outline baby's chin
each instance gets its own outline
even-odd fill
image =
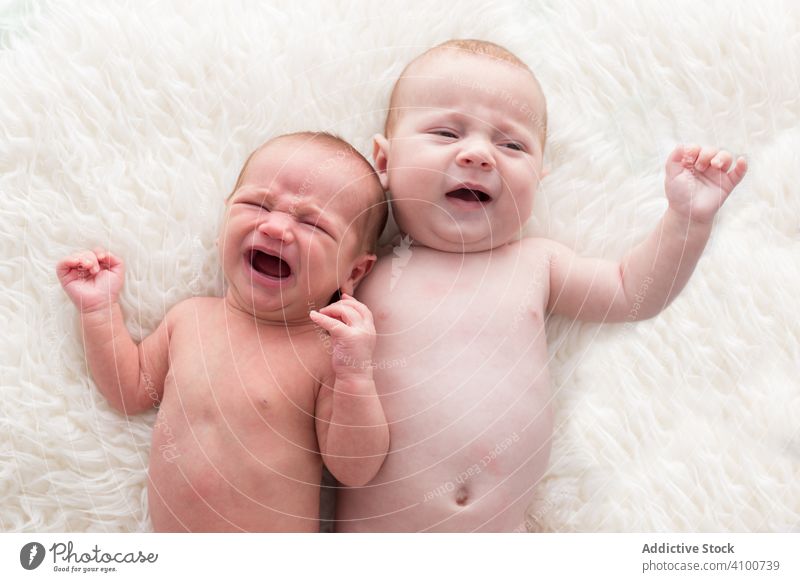
[[[229,304],[241,312],[252,316],[259,321],[284,325],[288,323],[310,323],[309,311],[321,309],[330,303],[332,299],[336,299],[337,290],[333,290],[329,293],[322,293],[317,297],[313,297],[305,293],[299,293],[297,287],[285,290],[275,289],[267,291],[262,290],[256,293],[241,292],[235,286],[229,285],[226,296]]]
[[[454,224],[447,228],[439,228],[435,230],[418,228],[403,229],[403,225],[399,225],[402,232],[409,235],[415,244],[443,252],[464,253],[484,252],[504,245],[519,238],[519,230],[511,232],[504,229],[493,229],[486,225],[471,225],[460,228]]]

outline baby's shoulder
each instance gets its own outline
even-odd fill
[[[188,320],[197,321],[198,317],[207,314],[219,306],[223,299],[215,297],[192,297],[181,301],[168,310],[166,317],[171,328]]]
[[[519,240],[517,244],[520,244],[520,251],[524,258],[533,262],[550,262],[554,254],[558,253],[561,245],[553,240],[542,237],[527,237]]]

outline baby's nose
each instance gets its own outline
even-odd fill
[[[293,225],[295,221],[289,216],[280,212],[270,212],[264,216],[258,227],[259,232],[271,238],[280,240],[285,244],[289,244],[294,241]]]
[[[457,164],[463,167],[472,167],[479,168],[486,171],[492,170],[495,166],[495,161],[487,144],[477,140],[472,140],[464,145],[457,157]]]

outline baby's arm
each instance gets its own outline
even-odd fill
[[[121,309],[116,301],[124,280],[124,266],[121,260],[106,251],[98,249],[78,253],[60,261],[57,267],[58,277],[66,292],[79,311],[86,356],[92,376],[99,390],[114,408],[126,414],[132,414],[153,407],[162,398],[164,381],[168,368],[168,344],[171,318],[169,314],[154,332],[137,346],[125,326]]]
[[[684,287],[695,267],[709,238],[714,217],[730,193],[746,174],[746,162],[740,157],[729,172],[733,160],[729,152],[695,146],[678,146],[669,157],[666,167],[665,188],[669,206],[659,225],[646,240],[631,250],[620,263],[602,260],[581,258],[562,245],[548,240],[550,260],[550,290],[548,309],[555,313],[590,321],[616,321],[645,319],[655,315],[666,307]]]
[[[340,301],[310,314],[313,321],[329,333],[333,341],[333,371],[335,378],[334,382],[323,381],[317,400],[316,411],[316,424],[318,440],[323,460],[330,471],[341,483],[350,486],[360,486],[369,482],[379,470],[385,458],[389,444],[389,430],[372,376],[372,357],[375,341],[375,332],[371,314],[368,308],[349,295],[343,294]]]

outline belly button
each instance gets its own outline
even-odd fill
[[[455,500],[457,505],[462,506],[466,506],[468,499],[468,493],[465,487],[461,487],[457,490]]]

